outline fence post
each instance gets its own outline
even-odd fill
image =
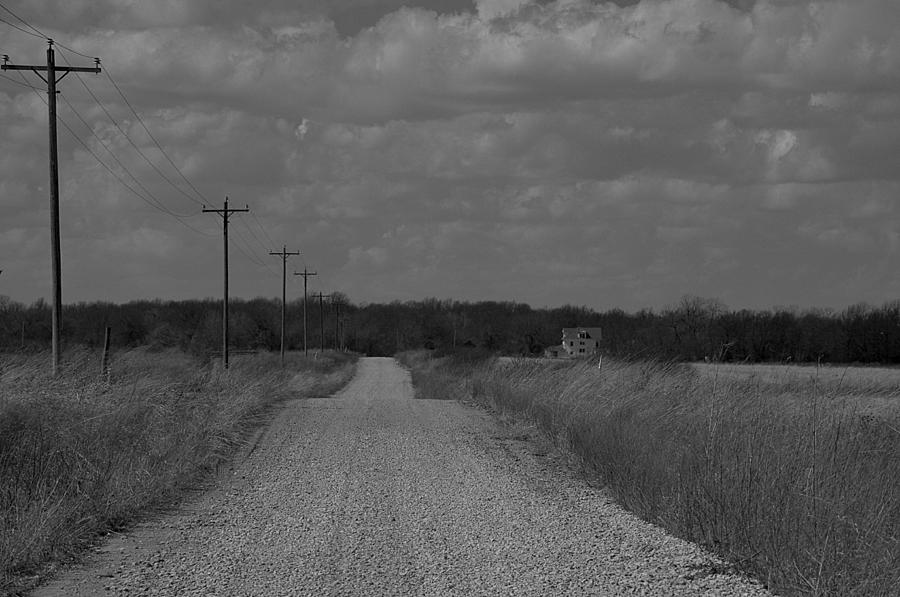
[[[108,378],[109,372],[108,362],[110,345],[111,327],[107,326],[105,330],[105,335],[101,366],[101,381],[104,376]]]

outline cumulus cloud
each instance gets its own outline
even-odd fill
[[[532,0],[476,0],[476,5],[478,14],[481,19],[487,21],[500,17],[516,13],[522,7],[532,2]]]
[[[64,212],[87,213],[101,205],[104,217],[67,219],[66,232],[94,260],[104,246],[126,260],[129,246],[147,245],[148,263],[177,262],[170,247],[215,248],[216,224],[180,192],[195,195],[157,150],[155,140],[209,201],[248,202],[274,241],[320,247],[321,284],[335,284],[361,300],[436,294],[466,298],[519,298],[545,304],[601,301],[600,306],[663,305],[686,293],[722,296],[729,304],[768,304],[776,300],[758,288],[780,288],[780,303],[805,303],[803,291],[835,301],[880,300],[890,293],[876,282],[898,250],[894,205],[900,175],[895,165],[900,139],[900,14],[893,0],[731,1],[685,0],[602,3],[586,0],[430,0],[406,7],[392,0],[356,0],[340,9],[332,2],[159,2],[29,0],[11,6],[69,46],[97,56],[144,119],[139,123],[105,75],[83,77],[120,127],[114,125],[75,78],[65,79],[63,93],[89,122],[86,128],[66,106],[60,114],[113,171],[130,180],[106,151],[111,149],[165,209],[148,205],[122,186],[79,144],[61,132]],[[37,236],[46,224],[46,106],[32,91],[0,79],[0,208],[0,247],[11,248],[23,230]],[[40,59],[42,42],[7,28],[0,30],[1,48],[16,61]],[[854,297],[852,287],[828,291],[830,266],[863,271],[866,296]],[[31,243],[6,270],[15,273],[45,267],[40,243]],[[267,269],[237,251],[248,293],[263,287]],[[239,224],[235,242],[250,254],[270,239]],[[200,294],[216,284],[198,284],[169,293]],[[32,280],[19,293],[27,299],[45,288]],[[188,215],[187,224],[213,237],[197,234],[164,211]],[[181,188],[179,192],[150,165],[141,152]],[[550,289],[538,291],[531,276],[539,276]]]

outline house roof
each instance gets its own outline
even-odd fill
[[[587,336],[587,338],[592,339],[601,340],[602,338],[601,328],[597,327],[576,327],[574,328],[563,328],[563,339],[577,339],[579,333],[584,332]]]

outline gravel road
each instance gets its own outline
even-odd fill
[[[409,374],[390,358],[362,359],[353,382],[333,398],[298,400],[289,403],[240,462],[215,487],[189,500],[183,507],[106,542],[82,569],[72,570],[34,592],[34,596],[85,595],[591,595],[769,595],[758,584],[728,572],[728,567],[693,545],[671,537],[618,508],[603,491],[589,487],[538,434],[496,422],[490,415],[455,402],[414,399]]]

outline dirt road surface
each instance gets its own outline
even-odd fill
[[[84,567],[72,570],[34,592],[34,596],[139,595],[683,595],[768,595],[758,584],[727,572],[728,568],[693,545],[671,537],[618,508],[602,490],[591,488],[565,465],[565,459],[536,435],[496,422],[490,415],[455,402],[414,399],[409,374],[392,359],[364,358],[352,383],[335,397],[292,401],[258,439],[252,451],[214,488],[190,500],[181,509],[144,523],[98,548]]]

